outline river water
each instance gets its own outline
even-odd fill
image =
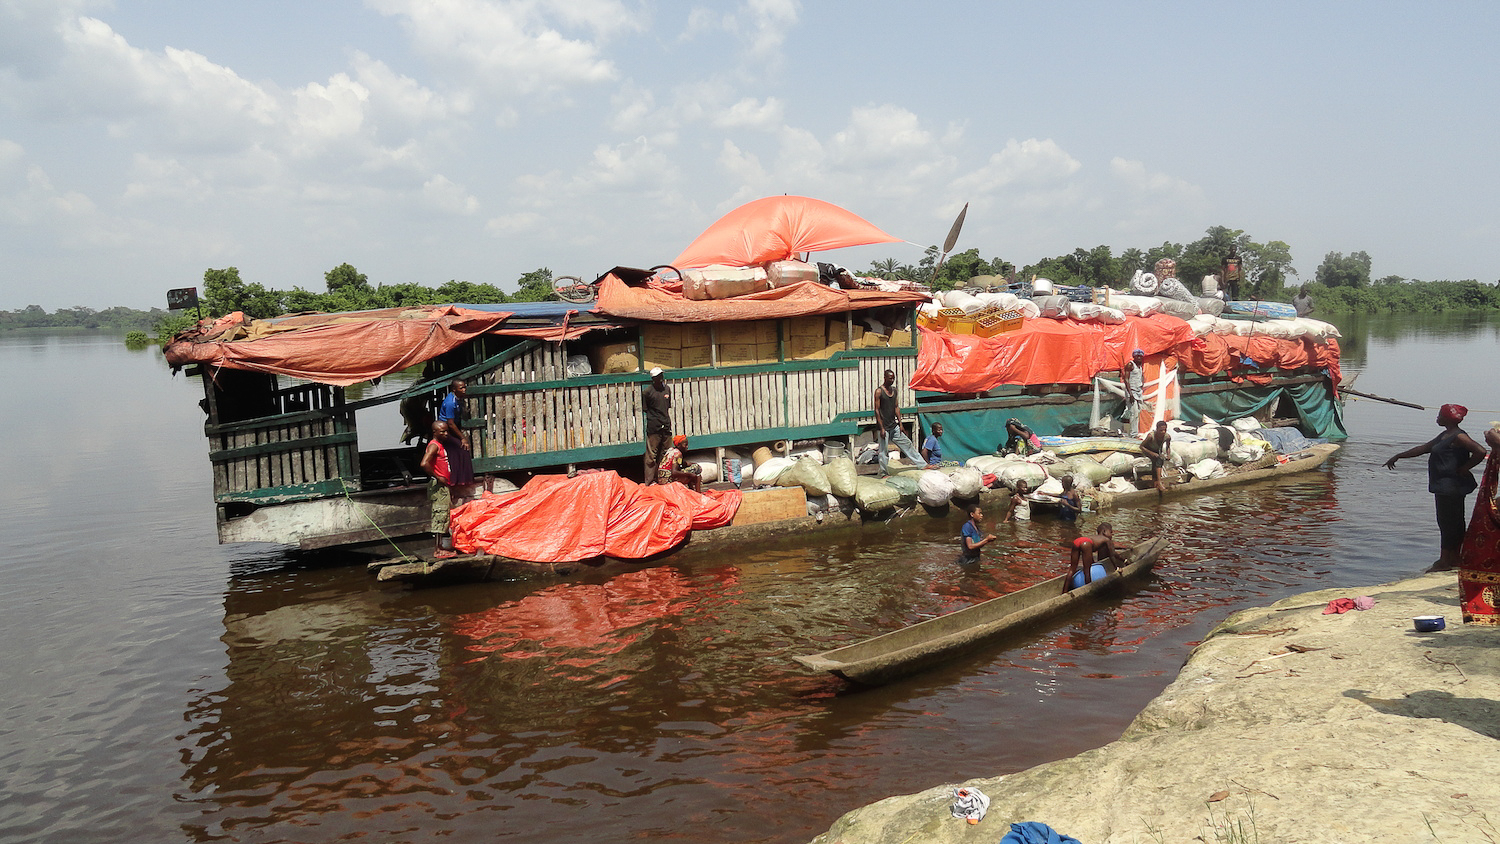
[[[900,684],[854,693],[789,659],[986,599],[1056,572],[1062,535],[1046,522],[996,527],[1003,540],[976,571],[954,566],[958,522],[913,518],[804,541],[759,542],[731,553],[686,551],[660,564],[606,568],[564,581],[512,582],[411,591],[377,587],[362,569],[269,546],[217,546],[197,381],[172,376],[156,350],[127,351],[113,335],[0,333],[0,420],[12,435],[0,472],[0,841],[589,841],[804,842],[861,804],[959,779],[1014,771],[1110,742],[1173,677],[1195,642],[1230,612],[1314,588],[1357,587],[1412,576],[1437,556],[1423,459],[1381,469],[1388,455],[1434,435],[1433,414],[1361,400],[1347,406],[1350,443],[1326,468],[1289,481],[1113,514],[1126,539],[1166,530],[1179,543],[1151,581],[1123,598]],[[1450,314],[1442,317],[1345,319],[1345,371],[1363,370],[1357,388],[1432,407],[1452,400],[1472,407],[1471,433],[1500,417],[1495,378],[1500,319]]]

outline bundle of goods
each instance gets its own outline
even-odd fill
[[[680,274],[684,297],[693,300],[725,299],[766,290],[771,286],[766,268],[757,267],[735,267],[723,265],[711,265],[701,268],[685,270]]]
[[[1223,300],[1215,297],[1200,297],[1196,300],[1200,313],[1211,314],[1216,316],[1225,310],[1225,304]]]
[[[1155,297],[1159,288],[1158,278],[1152,273],[1147,273],[1137,270],[1132,278],[1130,285],[1131,292],[1140,296]]]
[[[945,308],[957,308],[963,310],[966,315],[973,315],[986,307],[986,303],[976,296],[965,291],[953,290],[943,294],[943,304]]]
[[[769,288],[775,289],[805,282],[815,282],[819,280],[820,274],[818,269],[815,265],[806,262],[786,260],[773,262],[766,266],[767,279]]]
[[[1019,297],[1009,292],[986,292],[977,294],[975,298],[979,300],[985,307],[1001,311],[1015,310],[1021,301]]]
[[[797,459],[793,465],[779,474],[776,483],[781,486],[801,486],[809,496],[825,497],[833,493],[823,466],[819,461],[809,456],[804,456]]]
[[[1019,481],[1025,481],[1030,489],[1034,489],[1048,479],[1048,474],[1045,469],[1033,463],[1022,461],[1010,462],[995,473],[1003,485],[1014,490]]]
[[[955,467],[949,475],[953,488],[952,496],[959,499],[968,500],[976,498],[984,485],[982,474],[978,469],[968,467]]]
[[[1115,473],[1090,455],[1075,455],[1067,459],[1064,464],[1074,476],[1080,476],[1088,480],[1092,487],[1108,480]]]
[[[1220,453],[1218,441],[1199,438],[1188,439],[1188,435],[1173,435],[1168,456],[1173,464],[1180,468],[1211,458],[1216,459]]]
[[[1306,317],[1299,317],[1294,320],[1305,328],[1307,338],[1326,343],[1329,338],[1342,338],[1341,333],[1336,326],[1326,322]]]
[[[1055,295],[1047,295],[1031,299],[1037,308],[1041,317],[1056,319],[1065,319],[1069,314],[1070,301],[1067,296]]]
[[[850,497],[855,494],[857,487],[857,473],[854,461],[846,456],[830,459],[824,468],[832,495]]]
[[[1038,319],[1041,315],[1040,308],[1035,301],[1028,299],[1021,299],[1015,308],[1021,315],[1025,319]]]
[[[948,475],[936,470],[925,470],[918,476],[918,486],[917,501],[928,507],[940,507],[946,505],[954,493],[954,486]]]
[[[1126,315],[1141,316],[1147,316],[1161,311],[1161,300],[1154,296],[1118,294],[1112,294],[1108,296],[1106,304],[1117,309]]]
[[[1190,298],[1185,300],[1160,296],[1161,312],[1187,321],[1200,313],[1196,299]],[[1174,278],[1167,281],[1175,281]]]
[[[897,493],[899,503],[909,505],[917,501],[920,490],[919,483],[919,476],[927,470],[916,469],[891,475],[883,481]]]
[[[795,461],[784,457],[772,457],[761,463],[754,471],[754,484],[758,487],[764,487],[776,485],[780,475],[792,466]]]
[[[867,513],[873,514],[894,508],[899,502],[900,496],[896,489],[883,481],[871,477],[861,476],[857,478],[857,486],[854,500],[859,509]]]
[[[1005,466],[1012,462],[1001,457],[992,455],[981,455],[965,460],[965,465],[983,474],[998,475]]]
[[[1207,458],[1184,467],[1186,472],[1199,480],[1206,480],[1226,476],[1226,471],[1217,459]]]
[[[1067,312],[1072,319],[1080,321],[1092,321],[1102,324],[1119,324],[1124,322],[1124,314],[1120,310],[1110,307],[1088,303],[1078,302],[1069,302]]]
[[[710,452],[700,452],[686,455],[684,459],[687,464],[697,466],[703,483],[717,483],[721,477],[719,464],[714,453]]]

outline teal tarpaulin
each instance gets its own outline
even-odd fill
[[[1090,423],[1092,399],[1086,395],[1069,404],[1040,404],[1021,407],[943,411],[941,402],[924,403],[920,407],[922,430],[918,444],[924,441],[934,423],[942,423],[944,430],[942,440],[944,458],[961,462],[975,456],[995,453],[1005,439],[1005,422],[1015,417],[1040,436],[1057,435],[1068,425]],[[1285,386],[1238,385],[1232,390],[1185,395],[1181,397],[1181,419],[1191,423],[1199,423],[1204,415],[1221,423],[1253,415],[1269,407],[1273,409],[1284,396],[1295,406],[1303,430],[1308,436],[1339,440],[1347,439],[1340,406],[1332,397],[1326,381]],[[1111,395],[1101,399],[1100,412],[1119,420],[1124,407],[1123,400]]]
[[[1204,415],[1218,422],[1227,422],[1254,414],[1268,407],[1273,408],[1285,396],[1295,407],[1306,436],[1340,440],[1347,439],[1348,435],[1343,424],[1340,404],[1332,399],[1331,392],[1326,381],[1291,385],[1260,387],[1246,384],[1230,391],[1185,395],[1181,397],[1182,417],[1185,421],[1198,422]]]

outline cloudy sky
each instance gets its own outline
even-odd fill
[[[781,193],[812,195],[847,207],[894,235],[927,245],[941,240],[962,203],[972,203],[960,246],[1020,263],[1104,243],[1120,249],[1194,240],[1215,224],[1290,243],[1296,269],[1309,278],[1327,252],[1369,251],[1377,276],[1492,280],[1500,225],[1496,35],[1500,3],[933,2],[746,0],[701,5],[660,0],[0,0],[0,307],[160,306],[166,288],[200,285],[204,269],[236,265],[247,281],[322,290],[324,271],[348,261],[378,283],[493,282],[511,290],[519,274],[538,267],[590,277],[615,265],[646,266],[670,260],[709,223],[744,200]],[[892,244],[835,255],[853,267],[885,256],[916,263],[920,247]]]

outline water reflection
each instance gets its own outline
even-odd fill
[[[854,802],[974,772],[1015,769],[1109,739],[1174,672],[1188,645],[1232,607],[1305,584],[1332,566],[1338,492],[1334,473],[1321,471],[1278,486],[1112,514],[1118,530],[1131,538],[1161,531],[1178,539],[1160,573],[1137,589],[903,683],[856,693],[831,677],[808,675],[789,656],[829,647],[975,603],[1059,572],[1066,529],[1052,522],[999,526],[1008,543],[977,568],[954,565],[958,520],[909,519],[846,534],[834,544],[787,544],[725,564],[720,554],[686,552],[667,564],[605,570],[555,584],[495,584],[409,593],[372,591],[334,571],[247,575],[233,579],[225,596],[226,686],[197,698],[189,709],[187,794],[205,813],[188,831],[201,840],[236,831],[309,828],[319,837],[348,827],[389,837],[414,828],[481,829],[484,811],[504,813],[492,837],[547,841],[575,840],[579,828],[607,839],[644,835],[685,838],[707,823],[718,841],[805,840]],[[1055,735],[1059,713],[1086,726]],[[1102,681],[1119,687],[1102,695],[1091,687]]]

